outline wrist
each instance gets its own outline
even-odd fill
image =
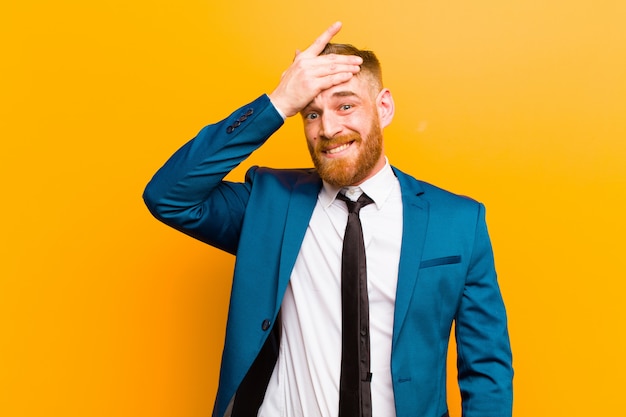
[[[270,102],[274,108],[282,118],[284,120],[286,120],[287,117],[285,113],[281,107],[276,103],[275,98],[272,97],[272,94],[268,95]]]

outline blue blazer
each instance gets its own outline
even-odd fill
[[[322,183],[314,169],[282,170],[254,167],[249,170],[243,183],[224,181],[224,177],[264,142],[284,123],[265,95],[233,113],[223,121],[206,127],[192,140],[179,149],[155,175],[146,188],[144,199],[150,211],[161,221],[191,236],[235,255],[236,260],[219,384],[213,417],[223,416],[276,322],[283,296]],[[451,328],[455,322],[459,379],[464,417],[505,417],[511,415],[513,374],[505,310],[497,281],[490,241],[486,227],[484,206],[470,199],[455,195],[413,178],[393,168],[401,186],[403,206],[403,232],[395,309],[391,363],[397,417],[439,417],[447,415],[446,392],[446,359]]]

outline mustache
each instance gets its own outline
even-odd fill
[[[321,152],[329,150],[341,145],[351,142],[361,142],[362,138],[360,134],[356,133],[347,134],[330,138],[324,136],[320,136],[320,140],[316,143],[316,151]]]

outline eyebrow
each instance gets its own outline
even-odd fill
[[[353,96],[357,96],[357,94],[356,93],[349,90],[345,91],[340,91],[333,93],[332,97],[344,97]]]

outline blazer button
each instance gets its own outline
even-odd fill
[[[245,115],[249,117],[250,116],[253,114],[253,110],[254,109],[250,108],[246,111]]]
[[[267,319],[266,319],[262,322],[262,326],[261,326],[263,331],[267,331],[270,327],[271,323],[271,321]]]
[[[227,127],[226,132],[229,134],[233,132],[235,128],[231,125]]]

